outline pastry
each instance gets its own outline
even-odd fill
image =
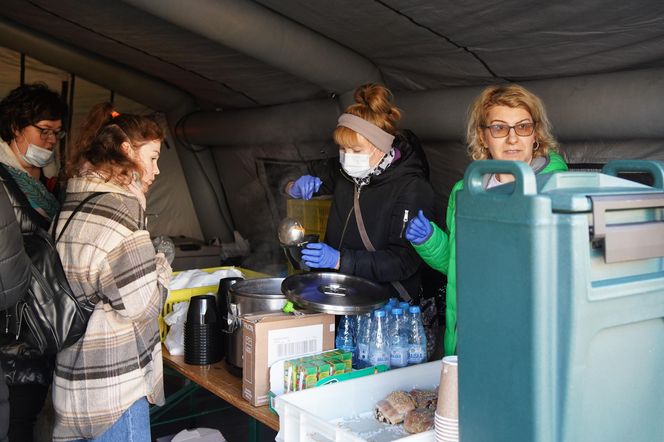
[[[415,408],[415,403],[412,397],[407,392],[401,391],[393,391],[384,399],[377,402],[374,410],[374,414],[377,420],[381,422],[387,423],[392,425],[402,423],[407,413]]]
[[[418,408],[408,412],[405,417],[403,426],[405,431],[412,434],[427,431],[434,427],[434,409],[426,408]]]
[[[438,394],[438,390],[427,390],[413,389],[409,393],[415,402],[416,408],[426,408],[430,409],[435,410],[437,406]]]

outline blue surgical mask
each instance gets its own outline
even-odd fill
[[[29,143],[26,152],[23,156],[23,159],[26,163],[36,167],[42,168],[46,166],[52,162],[54,157],[54,151]]]
[[[346,153],[342,150],[340,150],[340,163],[344,171],[350,176],[356,178],[363,178],[369,175],[374,168],[370,165],[370,154],[358,153]]]

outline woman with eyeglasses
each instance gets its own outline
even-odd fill
[[[539,98],[521,86],[512,84],[486,87],[476,99],[470,109],[466,132],[469,154],[473,160],[493,159],[498,160],[521,161],[530,165],[536,174],[551,173],[568,170],[563,158],[556,152],[559,145],[551,133],[551,127],[543,105]],[[411,221],[406,230],[406,237],[418,253],[428,265],[446,275],[448,279],[446,298],[446,325],[444,340],[444,355],[456,354],[457,336],[455,237],[455,195],[463,186],[462,179],[453,186],[449,199],[444,230],[428,220],[421,211]],[[514,177],[508,174],[485,175],[483,184],[486,189],[513,181]]]
[[[53,161],[53,149],[64,135],[63,122],[67,115],[67,106],[60,96],[42,84],[28,84],[16,88],[0,101],[0,179],[10,200],[22,232],[27,233],[34,231],[38,227],[48,229],[59,208],[59,202],[55,195],[58,178],[47,179],[42,169]],[[9,389],[10,417],[8,437],[10,441],[32,441],[35,420],[43,405],[52,380],[54,361],[53,357],[36,356],[27,345],[16,340],[14,336],[0,334],[0,360]]]

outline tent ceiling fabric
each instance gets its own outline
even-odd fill
[[[323,97],[327,94],[321,89],[296,77],[268,66],[249,57],[164,21],[122,2],[86,1],[66,0],[55,2],[40,0],[28,2],[17,0],[5,0],[0,13],[11,20],[71,45],[79,47],[170,83],[195,97],[205,106],[231,108],[246,108]]]
[[[430,90],[458,86],[477,86],[505,80],[521,81],[664,66],[664,2],[653,0],[626,2],[619,0],[590,0],[582,2],[511,1],[492,3],[476,0],[457,2],[430,0],[377,0],[371,1],[339,0],[332,2],[317,0],[259,0],[250,3],[252,8],[264,8],[261,14],[271,14],[296,26],[303,45],[323,39],[377,67],[386,84],[396,91]],[[299,66],[278,66],[176,25],[124,2],[62,0],[55,2],[44,0],[4,0],[0,13],[12,22],[143,72],[168,83],[195,97],[202,108],[236,109],[320,99],[329,93],[323,73],[318,80],[294,75]],[[329,54],[321,50],[309,63],[325,65]],[[265,28],[263,38],[281,38]],[[197,13],[197,2],[186,2],[188,8]],[[339,66],[339,78],[345,75],[344,66]],[[251,17],[245,17],[245,26],[251,26]],[[291,43],[284,50],[298,51]],[[291,63],[302,63],[294,56]],[[200,21],[208,18],[201,13]]]

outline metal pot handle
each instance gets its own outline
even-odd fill
[[[238,304],[228,302],[228,312],[226,320],[227,322],[227,326],[225,330],[221,330],[225,333],[232,334],[239,328],[239,319]]]
[[[229,293],[230,287],[238,281],[244,280],[240,277],[230,277],[226,278],[222,278],[219,283],[218,294],[218,303],[221,319],[222,317],[222,331],[226,333],[231,333],[234,331],[230,329],[236,321],[235,316],[235,312],[231,312],[230,294]],[[237,306],[235,306],[235,311],[237,311]]]

